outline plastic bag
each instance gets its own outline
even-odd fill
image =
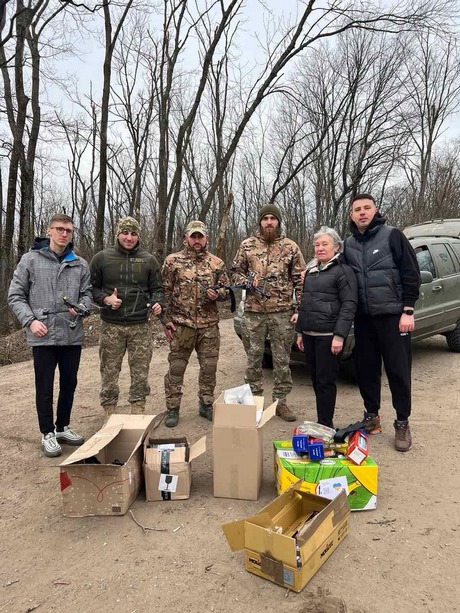
[[[228,404],[243,404],[254,405],[254,399],[249,384],[244,384],[244,385],[224,390],[224,402]]]
[[[317,423],[315,422],[305,421],[296,428],[296,434],[304,434],[310,436],[314,438],[319,438],[325,440],[333,439],[334,435],[336,431],[333,429]]]

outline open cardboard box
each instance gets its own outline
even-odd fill
[[[258,499],[263,476],[263,427],[276,413],[277,400],[263,411],[265,398],[254,396],[254,404],[249,405],[225,403],[223,392],[214,403],[213,432],[213,470],[214,496],[228,498],[252,500]]]
[[[130,415],[116,414],[111,416],[102,428],[60,464],[60,481],[64,515],[78,517],[100,515],[124,515],[138,495],[143,484],[142,459],[142,442],[148,430],[157,427],[162,421],[164,413],[157,415]]]
[[[352,511],[371,510],[375,509],[377,505],[378,487],[378,464],[369,456],[359,465],[346,458],[326,458],[320,461],[311,461],[307,458],[297,455],[293,450],[291,441],[274,441],[274,465],[275,477],[278,494],[280,494],[300,479],[302,480],[302,489],[311,493],[323,494],[326,484],[334,485],[334,481],[345,480],[349,504]]]
[[[245,550],[245,570],[299,593],[329,557],[348,533],[350,509],[344,490],[332,501],[301,490],[301,482],[298,482],[252,517],[223,525],[223,530],[232,551]]]
[[[186,437],[157,439],[151,437],[149,432],[144,441],[144,470],[146,501],[177,500],[189,499],[192,477],[191,467],[192,461],[206,451],[206,435],[190,446]]]

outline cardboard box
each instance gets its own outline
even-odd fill
[[[204,436],[190,447],[185,437],[179,438],[155,439],[151,437],[149,432],[144,441],[144,472],[146,501],[181,500],[189,498],[192,478],[191,469],[191,462],[206,451],[206,436]]]
[[[277,400],[263,411],[264,397],[254,397],[255,404],[251,405],[233,404],[225,404],[223,392],[214,403],[213,433],[214,487],[214,496],[219,497],[250,500],[257,500],[258,498],[263,477],[263,427],[276,413]]]
[[[274,461],[276,485],[278,494],[283,492],[299,479],[303,479],[302,490],[320,495],[322,485],[326,485],[326,481],[332,479],[339,482],[341,477],[346,478],[349,504],[352,511],[357,510],[368,510],[375,509],[377,505],[378,481],[378,467],[376,463],[371,457],[367,457],[360,466],[347,459],[335,458],[329,458],[319,461],[312,461],[299,456],[294,452],[290,441],[274,441]]]
[[[343,491],[332,501],[303,491],[299,482],[254,516],[246,519],[225,524],[223,530],[232,551],[245,550],[245,570],[299,593],[329,557],[348,533],[350,510],[346,495]],[[317,514],[306,523],[313,513]]]
[[[124,515],[138,495],[143,484],[142,457],[142,442],[148,430],[157,427],[163,418],[164,413],[157,416],[151,415],[130,415],[116,414],[111,416],[103,428],[89,439],[60,464],[60,478],[64,516],[81,517],[99,515]]]

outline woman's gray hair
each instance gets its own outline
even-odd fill
[[[327,235],[331,237],[334,245],[339,247],[339,253],[341,253],[343,249],[343,242],[341,238],[337,232],[332,228],[326,226],[322,226],[314,235],[313,240],[315,241],[319,236]]]

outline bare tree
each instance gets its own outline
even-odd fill
[[[417,153],[409,162],[407,169],[407,175],[412,187],[414,209],[423,215],[425,208],[425,201],[431,166],[434,146],[442,134],[450,115],[458,109],[460,102],[460,56],[457,40],[452,37],[445,38],[422,32],[414,36],[411,42],[411,53],[407,55],[404,74],[400,85],[411,101],[410,112],[401,118],[410,134]]]

